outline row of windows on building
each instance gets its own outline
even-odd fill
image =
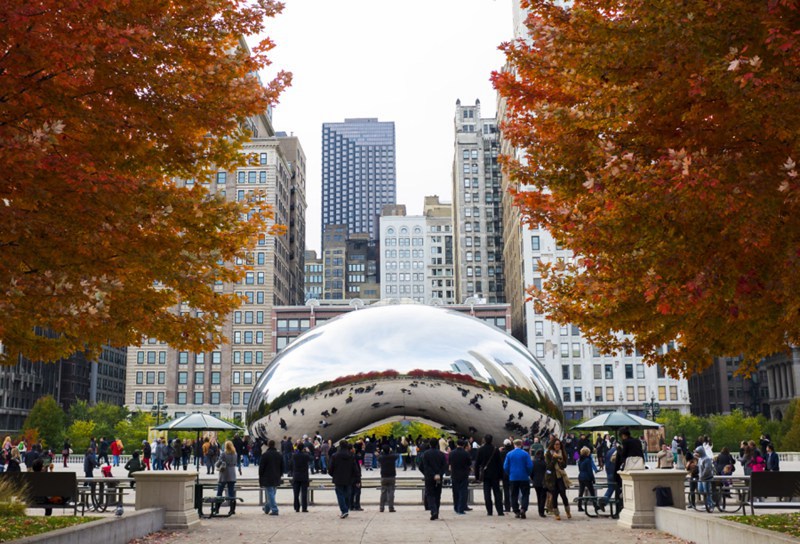
[[[647,386],[625,386],[624,391],[620,387],[619,396],[615,396],[616,391],[614,386],[594,386],[594,399],[588,396],[589,391],[585,396],[582,386],[574,387],[562,387],[562,397],[564,402],[585,402],[592,401],[600,403],[607,402],[634,402],[638,401],[645,402],[650,400],[647,396]],[[658,395],[657,400],[662,401],[678,401],[678,386],[657,386]]]
[[[190,403],[188,401],[191,397],[193,405],[205,405],[208,398],[208,404],[215,405],[221,405],[221,392],[210,392],[207,396],[205,392],[193,392],[190,397],[188,392],[177,392],[176,399],[176,404],[181,405],[186,405]],[[165,400],[164,392],[135,392],[135,405],[144,405],[149,407],[154,404],[157,398],[158,404],[163,404]],[[236,406],[249,404],[251,392],[231,392],[231,404]],[[185,413],[176,411],[175,417],[179,417]],[[237,417],[235,413],[233,419],[241,419],[241,412]]]
[[[237,351],[232,351],[232,360],[234,364],[263,364],[264,358],[264,351]],[[137,352],[137,364],[155,364],[157,359],[159,364],[166,364],[167,360],[167,351],[143,351]],[[178,352],[178,363],[181,365],[187,365],[193,357],[195,365],[203,365],[207,362],[206,353],[200,353],[192,354],[188,352]],[[222,361],[222,353],[219,351],[214,351],[210,353],[210,360],[213,365],[219,365]]]

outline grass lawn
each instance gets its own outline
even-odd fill
[[[49,517],[41,516],[33,516],[29,517],[24,516],[20,517],[6,517],[0,518],[0,542],[5,542],[75,525],[101,519],[97,517],[53,516]]]
[[[789,514],[765,514],[753,516],[724,516],[725,519],[765,529],[788,534],[795,537],[800,537],[800,513],[793,513]]]

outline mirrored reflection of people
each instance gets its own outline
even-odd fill
[[[426,501],[431,514],[429,519],[434,520],[438,519],[439,512],[441,501],[442,485],[442,481],[447,468],[447,462],[445,454],[439,450],[439,441],[433,437],[430,441],[429,448],[422,454],[421,459],[420,468],[424,477],[425,485]]]

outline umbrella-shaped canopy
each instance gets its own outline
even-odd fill
[[[227,422],[209,414],[197,413],[192,413],[164,423],[154,428],[160,431],[197,431],[197,440],[199,443],[199,435],[201,431],[215,431],[242,430],[242,428],[234,424]],[[199,456],[195,456],[195,462],[199,480]]]
[[[573,427],[571,429],[586,430],[618,429],[623,427],[634,428],[657,428],[661,425],[650,420],[625,412],[616,411],[601,414],[587,421]]]
[[[212,431],[243,430],[242,428],[234,424],[227,422],[209,414],[197,413],[192,413],[164,423],[156,427],[155,430],[166,431],[203,431],[205,430]]]

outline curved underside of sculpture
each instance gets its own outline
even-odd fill
[[[326,439],[337,440],[386,420],[403,418],[431,422],[454,434],[479,436],[488,433],[498,436],[544,436],[549,432],[562,433],[563,413],[560,398],[550,377],[536,358],[520,342],[493,326],[470,316],[447,309],[416,304],[401,304],[371,307],[345,314],[304,333],[282,351],[266,369],[255,386],[246,417],[252,435],[278,440],[285,435],[297,437],[318,432]]]

